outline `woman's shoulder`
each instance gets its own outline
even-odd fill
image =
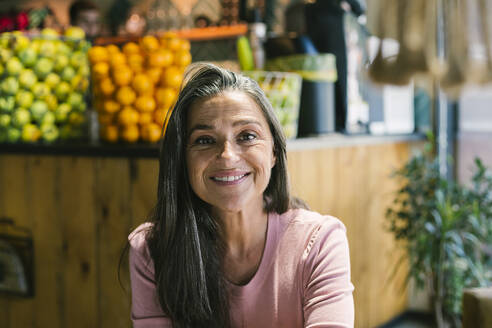
[[[304,250],[304,256],[310,253],[313,248],[324,247],[334,243],[337,243],[346,239],[346,229],[343,223],[336,217],[328,215],[323,215],[317,212],[303,209],[292,209],[278,216],[280,229],[285,240],[290,243],[296,240],[301,250]]]
[[[309,229],[307,230],[316,229],[330,230],[335,229],[342,229],[344,232],[346,229],[343,223],[337,218],[333,216],[329,215],[324,215],[314,211],[298,208],[300,209],[291,209],[284,213],[279,215],[279,220],[282,224],[290,226],[295,229]]]
[[[130,233],[128,237],[128,241],[132,250],[137,252],[142,256],[147,257],[148,255],[147,239],[147,235],[154,225],[150,222],[146,222],[141,224]]]

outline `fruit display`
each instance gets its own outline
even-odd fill
[[[27,34],[17,31],[11,33],[7,32],[0,35],[0,142],[34,142],[39,141],[52,142],[60,138],[65,139],[83,137],[86,126],[86,103],[83,97],[89,85],[89,67],[87,59],[87,51],[90,45],[85,39],[85,34],[79,27],[69,27],[63,35],[59,35],[54,29],[45,29],[38,35]]]
[[[175,34],[168,32],[160,38],[150,35],[144,36],[136,42],[129,42],[119,47],[113,44],[102,46],[93,46],[89,52],[89,59],[91,66],[94,97],[94,105],[98,112],[101,140],[108,142],[115,142],[122,141],[130,143],[139,141],[150,142],[157,142],[161,137],[168,113],[175,101],[183,78],[184,69],[191,63],[190,44],[188,40],[178,38]]]
[[[256,71],[246,71],[242,73],[257,81],[259,85],[265,93],[270,102],[287,138],[295,138],[297,134],[299,111],[302,80],[300,75],[294,73],[278,72]]]

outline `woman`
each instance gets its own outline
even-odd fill
[[[279,123],[265,95],[253,80],[209,64],[194,64],[187,72],[184,84],[169,121],[161,149],[157,204],[151,221],[137,228],[130,236],[130,268],[132,291],[132,319],[135,327],[353,327],[353,287],[350,281],[349,254],[344,225],[337,219],[294,207],[289,195],[286,159],[286,143]]]

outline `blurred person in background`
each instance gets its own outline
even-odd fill
[[[70,22],[71,26],[78,26],[84,30],[87,38],[92,41],[101,34],[102,30],[102,26],[101,15],[99,8],[95,4],[90,1],[80,0],[82,1],[76,1],[72,3],[69,10]]]

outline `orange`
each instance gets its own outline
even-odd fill
[[[153,111],[156,107],[156,103],[153,97],[146,95],[142,95],[144,96],[139,96],[135,101],[135,102],[134,106],[141,112],[149,112]]]
[[[113,44],[111,44],[106,46],[106,49],[109,55],[111,56],[116,53],[119,53],[120,51],[119,47]]]
[[[190,41],[185,39],[181,39],[180,41],[180,45],[179,50],[190,51],[191,47]]]
[[[167,109],[171,107],[175,101],[177,96],[177,91],[176,93],[175,89],[169,88],[157,88],[155,92],[155,98],[157,102],[158,105],[162,108]]]
[[[164,38],[163,46],[168,49],[172,51],[176,51],[180,49],[181,45],[181,41],[179,38],[175,37],[167,37],[169,38]]]
[[[113,67],[126,64],[126,57],[123,53],[119,52],[111,54],[111,55],[110,59],[109,59],[111,67]]]
[[[109,77],[105,77],[101,82],[100,81],[99,88],[102,94],[106,96],[111,96],[115,90],[115,87],[112,81]]]
[[[126,106],[120,112],[119,111],[117,115],[118,124],[123,125],[133,125],[138,123],[139,121],[139,114],[135,109],[130,106]]]
[[[101,46],[94,46],[89,49],[88,53],[88,57],[91,63],[93,64],[101,62],[106,61],[108,60],[109,56],[108,52],[106,48]]]
[[[152,122],[153,120],[153,115],[152,117],[153,112],[142,112],[144,113],[139,113],[139,118],[138,122],[140,125],[144,125]]]
[[[138,93],[142,95],[144,94],[148,94],[153,92],[153,84],[149,77],[145,74],[136,74],[132,82],[132,86],[134,90]]]
[[[132,143],[136,142],[139,138],[139,130],[137,125],[126,125],[120,130],[121,137],[124,141]]]
[[[179,88],[182,80],[183,79],[183,75],[182,70],[175,66],[171,66],[167,68],[166,68],[161,76],[160,82],[162,86],[172,88]]]
[[[105,100],[103,104],[103,108],[104,112],[109,113],[114,113],[118,112],[120,108],[120,104],[117,102],[113,100]]]
[[[124,87],[119,88],[117,92],[116,93],[116,99],[121,105],[126,106],[133,104],[136,98],[136,94],[131,87],[127,86],[122,86]]]
[[[138,65],[143,66],[144,62],[144,58],[141,54],[137,53],[136,54],[132,54],[127,57],[128,63],[130,65]]]
[[[155,37],[151,35],[146,35],[148,36],[144,36],[140,41],[140,45],[143,50],[147,52],[151,52],[157,50],[159,47],[159,42],[156,37]]]
[[[146,71],[146,74],[149,78],[153,84],[155,84],[159,82],[162,70],[160,68],[154,67],[155,68],[151,68]]]
[[[103,125],[101,128],[101,135],[102,139],[108,142],[114,143],[118,141],[118,127],[115,125]]]
[[[132,54],[138,54],[140,53],[140,49],[139,45],[134,42],[127,42],[122,48],[123,53],[128,56]]]
[[[154,123],[143,125],[141,130],[142,138],[143,140],[149,142],[158,142],[161,136],[161,128],[158,124]]]
[[[93,73],[96,78],[101,79],[109,74],[109,67],[108,63],[104,62],[97,62],[92,68]]]
[[[100,113],[98,116],[99,123],[102,125],[108,125],[113,124],[114,120],[114,114],[106,113]]]
[[[189,51],[184,50],[180,50],[175,54],[174,59],[174,65],[182,67],[186,67],[187,66],[191,63],[192,59],[191,55],[189,52]]]
[[[160,49],[156,51],[151,53],[150,54],[148,58],[148,65],[151,67],[165,67],[171,65],[173,61],[173,54],[170,50],[164,49]]]
[[[113,70],[113,80],[116,85],[121,86],[129,85],[132,79],[133,75],[133,73],[131,69],[127,66],[122,65],[122,66],[115,67]]]
[[[158,125],[162,127],[163,126],[167,116],[168,110],[160,108],[160,109],[155,110],[153,114],[154,116],[154,122],[158,124]]]

